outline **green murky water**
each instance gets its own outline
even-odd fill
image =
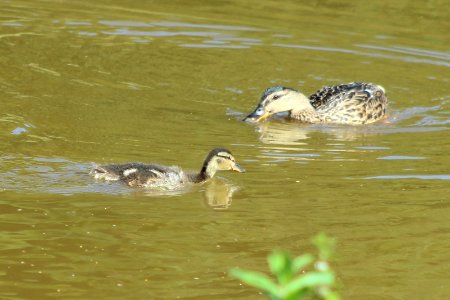
[[[312,250],[308,239],[322,230],[338,239],[336,265],[344,299],[449,299],[450,220],[450,98],[449,7],[445,1],[382,1],[364,4],[339,1],[310,1],[300,5],[295,1],[259,1],[173,2],[106,1],[4,1],[0,2],[0,299],[46,298],[79,299],[262,299],[258,292],[227,277],[227,271],[233,266],[266,271],[265,256],[278,246],[297,254]],[[264,88],[279,84],[298,88],[308,94],[325,85],[359,80],[380,83],[388,91],[390,123],[359,127],[303,125],[276,119],[256,127],[239,120],[255,106]],[[206,153],[214,146],[228,147],[248,172],[241,174],[223,173],[210,183],[178,192],[157,194],[93,180],[88,174],[92,162],[104,163],[134,161],[155,162],[197,170]]]

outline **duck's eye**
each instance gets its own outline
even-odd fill
[[[273,98],[273,100],[276,100],[280,98],[282,96],[280,95],[274,95]]]

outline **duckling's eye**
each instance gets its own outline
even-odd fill
[[[272,99],[275,100],[279,99],[281,96],[282,95],[274,95]]]

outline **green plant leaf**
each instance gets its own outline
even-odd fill
[[[336,241],[335,240],[335,239],[328,237],[325,233],[321,233],[313,237],[312,242],[318,249],[319,251],[319,259],[325,261],[329,260],[331,257],[333,253]]]
[[[340,300],[340,296],[335,292],[331,292],[331,291],[325,295],[324,296],[325,300]]]
[[[275,251],[270,255],[268,257],[268,262],[271,272],[275,275],[277,279],[280,284],[284,284],[288,282],[292,279],[294,275],[294,271],[292,267],[292,259],[290,255],[286,252],[279,251]]]
[[[312,291],[307,289],[302,289],[304,290],[297,291],[294,293],[289,294],[291,295],[283,296],[282,299],[285,300],[297,300],[302,299],[308,295],[308,292],[310,295]],[[315,299],[313,298],[305,298],[308,299]]]
[[[230,275],[238,279],[247,284],[260,289],[268,292],[273,295],[279,295],[279,290],[278,286],[274,283],[264,274],[256,272],[246,271],[242,270],[238,268],[235,268],[230,271]]]
[[[303,269],[308,265],[314,261],[314,259],[313,255],[307,254],[300,256],[295,258],[292,264],[293,271],[296,273],[302,269]]]
[[[282,289],[281,295],[285,296],[289,296],[289,295],[305,288],[314,288],[318,286],[325,285],[332,285],[334,282],[334,274],[330,272],[310,272],[306,274],[296,278],[283,288]]]
[[[269,255],[267,259],[268,261],[269,267],[272,273],[277,274],[275,273],[279,273],[283,271],[286,265],[286,256],[288,256],[288,254],[284,252],[278,251],[274,251],[273,253]]]
[[[237,268],[230,271],[230,275],[249,285],[257,288],[266,293],[267,297],[272,300],[298,300],[307,297],[311,299],[340,300],[339,295],[332,290],[335,282],[335,276],[328,264],[328,260],[331,256],[334,250],[335,240],[327,237],[325,234],[319,234],[312,240],[318,249],[319,255],[315,256],[308,254],[293,258],[286,252],[280,251],[275,251],[268,256],[268,262],[271,272],[275,275],[278,282],[274,282],[267,275],[260,273],[241,270]],[[306,267],[314,262],[314,271],[309,271],[305,270]],[[304,271],[304,274],[300,274],[294,278],[300,271]]]

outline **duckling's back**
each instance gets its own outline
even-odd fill
[[[126,164],[116,164],[96,166],[91,173],[97,179],[103,179],[112,181],[116,181],[120,180],[129,186],[136,187],[145,187],[169,189],[175,188],[184,183],[185,179],[185,175],[181,169],[177,167],[169,167],[157,165],[147,165],[140,163],[128,163]]]

